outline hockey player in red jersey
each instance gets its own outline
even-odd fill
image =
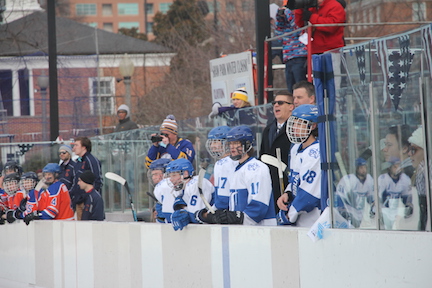
[[[33,220],[48,220],[52,219],[59,220],[74,220],[74,213],[71,207],[71,200],[69,194],[69,192],[64,184],[58,180],[61,172],[60,166],[55,163],[48,163],[42,170],[45,183],[49,187],[43,191],[34,191],[38,193],[37,202],[37,210],[25,216],[23,221],[28,225]]]
[[[4,204],[7,210],[2,216],[2,218],[7,220],[9,223],[13,223],[16,219],[14,215],[16,210],[20,207],[21,202],[26,196],[24,192],[20,190],[19,184],[20,180],[20,175],[17,173],[10,173],[4,177],[3,184],[4,190],[7,195],[7,199]]]

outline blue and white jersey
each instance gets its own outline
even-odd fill
[[[353,225],[357,227],[361,223],[363,216],[365,205],[368,200],[369,203],[373,202],[374,192],[374,181],[371,175],[367,173],[365,180],[361,181],[355,174],[344,175],[337,185],[337,189],[336,196],[337,206],[341,208],[345,208],[348,213],[354,218]]]
[[[245,214],[243,225],[276,225],[276,220],[275,216],[274,203],[270,173],[268,166],[255,158],[251,157],[242,163],[238,165],[229,180],[230,189],[229,210],[232,211],[241,211]]]
[[[401,199],[404,204],[411,203],[411,181],[409,177],[405,173],[401,173],[398,179],[394,179],[387,173],[386,173],[379,176],[378,180],[379,194],[383,207],[393,208],[397,208]]]
[[[171,215],[174,211],[173,206],[176,197],[181,196],[187,205],[187,209],[191,214],[206,207],[204,203],[199,195],[198,184],[199,176],[195,176],[185,184],[185,190],[178,191],[174,191],[174,189],[170,187],[169,179],[164,179],[155,186],[154,195],[162,205],[162,211],[166,222],[169,223],[171,222]],[[210,181],[204,178],[202,185],[202,191],[204,196],[210,204],[213,198],[214,188]]]
[[[199,195],[198,182],[199,176],[195,176],[186,183],[186,187],[183,191],[182,199],[186,202],[188,212],[193,213],[202,209],[207,208]],[[214,187],[211,182],[207,179],[203,178],[202,187],[202,191],[205,198],[209,203],[213,203]]]
[[[290,154],[291,155],[290,166],[289,185],[287,190],[292,191],[294,199],[289,199],[291,205],[290,206],[288,212],[289,221],[300,227],[311,227],[320,215],[321,211],[320,198],[321,200],[321,173],[320,152],[318,140],[316,141],[304,149],[301,149],[301,144],[296,144],[292,146]]]
[[[162,212],[165,219],[165,221],[169,223],[171,218],[171,214],[173,213],[174,196],[172,194],[173,188],[171,188],[168,184],[169,179],[163,179],[156,185],[154,190],[154,194],[156,198],[162,205]]]
[[[230,190],[230,179],[233,175],[236,167],[238,165],[238,161],[234,161],[228,156],[221,159],[215,163],[214,167],[214,171],[215,195],[215,202],[214,207],[221,210],[224,209],[229,209],[229,198],[231,193]]]

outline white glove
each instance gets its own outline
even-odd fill
[[[38,183],[35,188],[36,191],[41,191],[43,189],[47,189],[48,186],[47,185],[44,180],[45,179],[41,179]]]
[[[216,117],[219,113],[219,108],[223,106],[218,102],[215,102],[212,107],[212,111],[209,115],[209,116],[207,117],[212,118]]]

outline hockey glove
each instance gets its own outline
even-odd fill
[[[221,215],[221,224],[243,224],[244,218],[244,213],[240,211],[235,211],[223,210],[223,212]]]
[[[15,222],[16,218],[15,219],[14,212],[16,211],[12,210],[8,210],[10,211],[7,211],[6,215],[6,219],[8,223],[12,223]]]
[[[405,206],[404,217],[405,218],[409,218],[413,213],[413,204],[409,203]]]
[[[173,205],[173,209],[174,211],[182,209],[186,207],[187,206],[186,202],[181,198],[183,197],[176,197]]]
[[[22,199],[18,208],[19,211],[21,212],[25,212],[26,210],[27,198],[23,198],[25,199]]]
[[[39,211],[35,211],[29,214],[24,217],[24,221],[26,225],[29,225],[30,222],[34,220],[38,220],[39,218],[40,213]]]
[[[181,210],[174,211],[174,212],[171,216],[171,223],[175,231],[180,230],[181,230],[185,227],[190,223],[189,213],[188,211],[184,209],[179,209]]]
[[[292,224],[289,220],[287,216],[287,211],[281,210],[280,210],[278,214],[276,216],[277,224],[280,225],[290,225]]]
[[[200,223],[215,224],[221,224],[220,221],[221,220],[220,218],[223,211],[221,210],[216,210],[214,214],[211,213],[205,208],[196,212],[195,211],[195,216],[196,220]]]
[[[155,209],[157,213],[156,217],[156,221],[159,223],[165,223],[165,219],[164,215],[162,211],[162,204],[160,203],[156,203],[155,205]]]

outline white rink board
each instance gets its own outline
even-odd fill
[[[35,221],[26,226],[21,222],[0,226],[4,244],[0,248],[0,254],[3,266],[0,270],[0,279],[21,283],[25,286],[52,287],[189,287],[241,288],[266,287],[381,287],[430,287],[431,280],[428,271],[432,265],[432,233],[418,232],[337,230],[326,230],[323,240],[313,243],[306,235],[308,229],[283,227],[222,226],[214,225],[190,225],[182,231],[175,232],[171,226],[152,223]]]

